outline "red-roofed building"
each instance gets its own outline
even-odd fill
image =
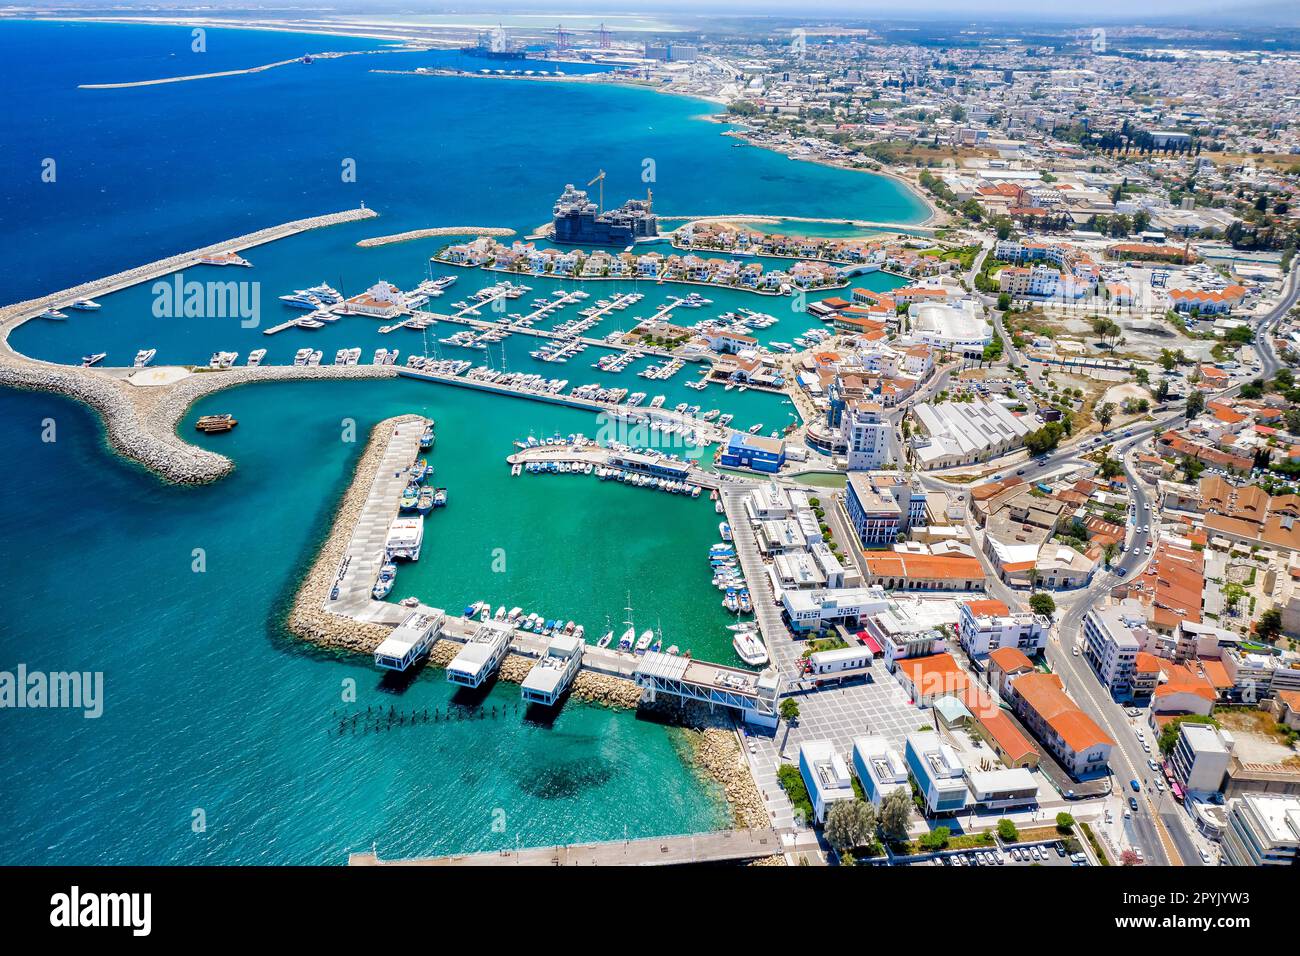
[[[937,698],[949,695],[961,696],[970,685],[969,680],[952,656],[946,652],[923,657],[907,658],[896,661],[895,674],[906,693],[918,704],[932,704]]]
[[[1060,678],[1056,674],[1035,673],[1021,675],[1011,683],[1011,703],[1017,714],[1067,771],[1077,778],[1093,777],[1108,772],[1108,760],[1114,742],[1065,692]]]

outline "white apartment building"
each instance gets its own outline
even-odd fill
[[[902,756],[883,736],[872,736],[854,738],[852,761],[854,770],[862,786],[868,801],[878,808],[889,794],[897,790],[910,791],[907,766]]]
[[[994,600],[964,601],[960,608],[958,635],[961,644],[971,658],[984,658],[992,651],[1004,647],[1013,647],[1030,656],[1046,647],[1051,622],[1042,615],[1022,612],[1012,613],[1005,603]]]
[[[1183,788],[1190,793],[1207,794],[1219,792],[1232,757],[1232,738],[1210,725],[1185,722],[1179,725],[1179,736],[1169,759],[1170,768],[1174,777]]]
[[[1224,857],[1231,866],[1294,866],[1300,852],[1300,798],[1293,796],[1278,796],[1252,794],[1229,800],[1222,842]]]
[[[1100,680],[1115,697],[1125,698],[1133,695],[1137,654],[1142,650],[1147,629],[1144,616],[1134,601],[1116,606],[1092,608],[1085,617],[1083,628],[1084,645],[1083,654],[1096,672]]]
[[[868,402],[850,402],[845,408],[841,421],[841,436],[847,448],[847,467],[849,471],[875,470],[881,468],[889,462],[889,435],[890,423],[886,418],[880,405]]]

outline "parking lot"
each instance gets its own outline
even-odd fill
[[[1065,867],[1089,865],[1083,853],[1067,854],[1059,842],[1053,843],[962,851],[947,851],[931,859],[919,861],[911,865],[954,866],[1060,866]]]

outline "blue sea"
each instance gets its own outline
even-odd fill
[[[520,710],[514,684],[460,697],[431,669],[402,685],[384,681],[365,660],[320,653],[283,633],[284,609],[325,533],[371,424],[410,410],[436,418],[440,437],[431,459],[452,504],[430,520],[428,554],[398,585],[454,609],[473,600],[536,605],[600,630],[631,601],[639,628],[661,626],[668,641],[721,661],[731,652],[704,556],[718,519],[709,505],[580,478],[510,478],[503,459],[525,435],[596,430],[588,414],[420,382],[257,384],[206,398],[189,415],[232,410],[242,423],[227,439],[195,437],[235,459],[235,474],[210,488],[172,488],[108,453],[96,415],[61,397],[0,390],[0,575],[0,670],[101,671],[105,684],[104,713],[0,709],[0,861],[7,863],[344,863],[348,851],[375,847],[386,857],[714,829],[728,820],[721,794],[684,760],[684,735],[628,713],[571,702],[549,718]],[[559,189],[607,170],[606,197],[653,194],[664,214],[760,213],[918,221],[925,209],[896,182],[731,146],[705,103],[620,87],[384,74],[372,70],[483,64],[452,53],[386,53],[296,64],[256,74],[114,90],[78,90],[76,86],[245,68],[309,52],[388,49],[378,40],[209,29],[204,53],[193,53],[187,27],[1,22],[0,82],[12,107],[0,112],[0,300],[16,301],[280,222],[367,203],[381,218],[292,238],[247,252],[272,313],[276,295],[325,280],[354,290],[382,277],[406,285],[424,276],[438,240],[358,250],[359,238],[437,225],[504,225],[525,233],[546,220]],[[232,323],[155,319],[144,288],[105,296],[102,312],[23,326],[10,339],[18,350],[55,361],[156,346],[162,362],[204,361],[214,349],[268,347],[268,361],[287,361],[299,345],[424,348],[356,325],[268,338]],[[653,389],[777,428],[790,419],[780,396],[684,391],[681,378]],[[816,323],[781,304],[721,291],[717,308],[786,309],[767,336],[788,339]],[[499,361],[523,368],[529,344],[511,339]],[[590,351],[564,377],[598,381]],[[504,547],[509,570],[495,574],[486,555]],[[457,292],[492,280],[466,271]],[[339,175],[346,160],[356,164],[355,183]],[[890,277],[870,276],[861,283],[887,289]]]

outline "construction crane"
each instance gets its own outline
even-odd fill
[[[598,207],[600,212],[603,213],[603,184],[607,173],[602,168],[596,176],[586,184],[589,187],[594,184],[599,183],[599,202]]]
[[[562,24],[558,24],[554,33],[556,37],[557,51],[563,51],[567,49],[568,40],[570,39],[571,34],[563,29]]]
[[[600,25],[598,33],[599,39],[599,49],[611,49],[611,34],[603,22]]]

